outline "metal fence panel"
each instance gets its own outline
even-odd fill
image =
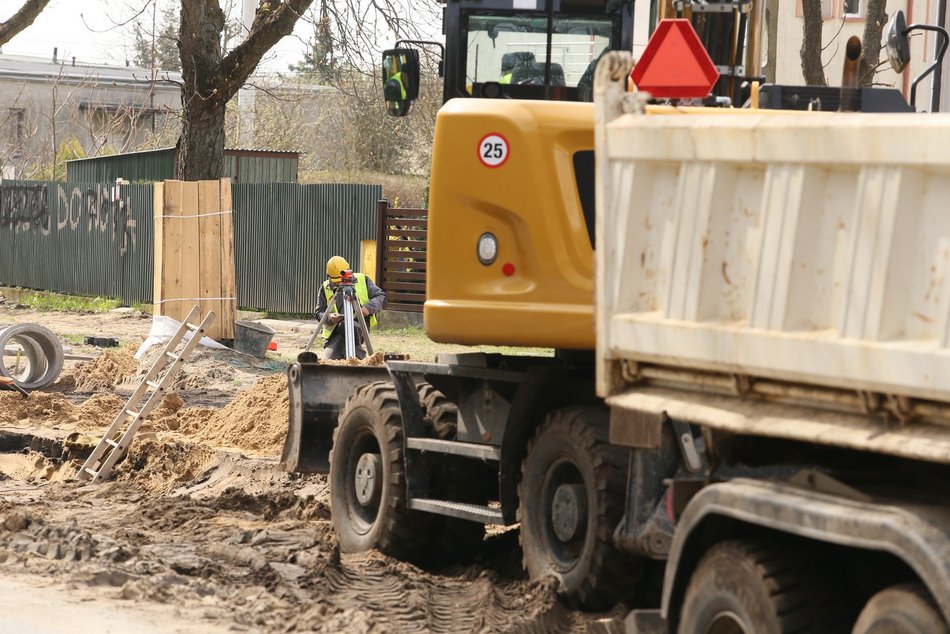
[[[81,295],[117,297],[128,303],[150,299],[152,285],[151,272],[152,186],[134,185],[123,187],[119,201],[113,199],[111,186],[106,184],[41,181],[4,181],[0,187],[0,283]]]
[[[382,193],[379,185],[337,185],[329,184],[299,185],[291,183],[243,184],[232,186],[234,213],[238,298],[240,306],[261,308],[274,312],[308,313],[315,307],[320,287],[325,278],[325,262],[331,255],[342,255],[355,267],[359,261],[360,240],[376,238],[376,202]]]
[[[137,184],[122,187],[120,203],[112,200],[112,184],[23,181],[4,181],[0,187],[0,284],[27,287],[79,295],[119,297],[127,304],[152,301],[154,277],[153,230],[153,185]],[[331,255],[341,255],[357,267],[361,240],[376,238],[376,203],[382,191],[379,185],[314,185],[250,183],[232,185],[238,296],[238,306],[263,309],[272,312],[310,312],[316,304],[317,293],[325,277],[325,262]]]

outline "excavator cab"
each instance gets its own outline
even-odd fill
[[[633,2],[629,0],[443,0],[446,41],[442,66],[444,79],[444,102],[459,97],[503,98],[558,101],[592,101],[593,72],[600,57],[608,50],[631,50],[633,38]],[[413,96],[391,99],[400,96],[391,78],[400,74],[393,62],[400,62],[411,48],[397,48],[384,52],[383,77],[385,96],[390,114],[400,116],[407,115]],[[418,86],[418,63],[408,69]]]

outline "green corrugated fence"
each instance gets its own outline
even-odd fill
[[[149,183],[123,186],[118,200],[113,200],[112,184],[98,184],[4,180],[0,187],[0,284],[84,295],[118,297],[128,304],[153,301],[153,188]],[[324,264],[329,255],[341,254],[357,266],[360,240],[375,238],[375,208],[382,189],[375,185],[303,185],[289,184],[234,184],[233,193],[238,305],[276,312],[310,312],[315,304],[318,287],[325,277]]]
[[[234,184],[232,190],[235,212],[235,252],[239,303],[243,307],[255,307],[277,312],[309,313],[316,305],[319,288],[325,278],[325,262],[333,255],[341,255],[356,269],[359,265],[359,243],[361,239],[376,239],[376,204],[381,195],[381,187],[374,185],[347,185],[270,183],[266,184]]]

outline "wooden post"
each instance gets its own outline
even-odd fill
[[[223,302],[222,309],[219,319],[222,326],[222,339],[234,340],[234,324],[237,318],[237,303],[236,272],[234,242],[233,199],[232,201],[231,179],[225,178],[220,180],[220,195],[221,223],[220,227],[221,243],[220,255],[221,261],[221,298],[231,298]]]

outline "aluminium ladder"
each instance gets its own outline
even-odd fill
[[[194,323],[199,315],[199,306],[195,305],[137,387],[91,454],[76,475],[77,479],[100,483],[108,478],[114,466],[125,454],[136,432],[151,412],[163,399],[167,389],[176,378],[184,362],[199,342],[210,323],[215,319],[215,313],[210,310],[198,326]],[[189,332],[191,337],[184,340]],[[184,342],[183,348],[178,348]]]

